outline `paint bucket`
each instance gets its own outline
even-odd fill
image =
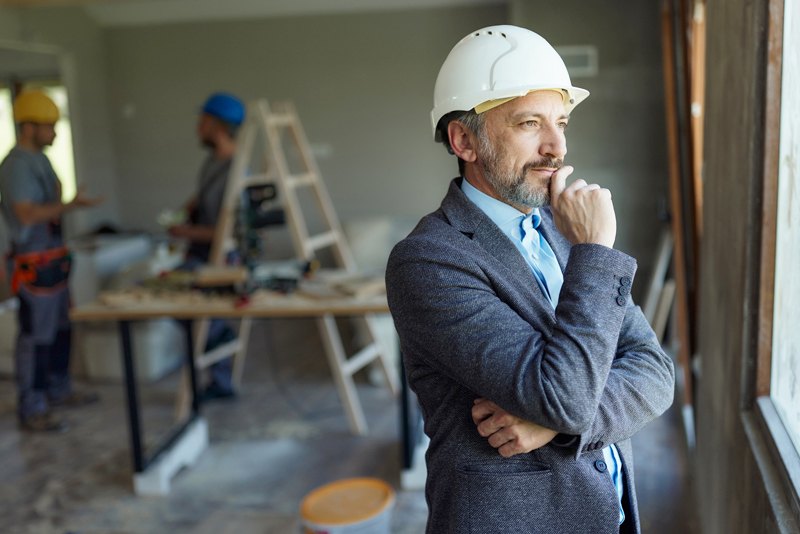
[[[391,513],[395,502],[395,493],[389,485],[381,480],[372,478],[354,478],[333,482],[315,489],[304,498],[300,506],[301,518],[304,534],[390,534]]]

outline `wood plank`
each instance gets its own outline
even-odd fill
[[[77,322],[104,322],[124,320],[143,320],[167,317],[178,319],[225,318],[235,319],[246,317],[317,317],[327,314],[339,316],[355,316],[374,313],[390,313],[385,294],[363,299],[347,298],[318,300],[292,295],[287,297],[276,297],[268,302],[259,303],[244,307],[235,307],[235,298],[223,299],[205,304],[184,305],[167,300],[155,301],[129,305],[121,308],[116,308],[96,302],[74,308],[70,312],[71,320]]]
[[[666,0],[663,5],[662,16],[662,32],[664,63],[665,99],[669,168],[669,183],[672,231],[674,240],[673,261],[675,273],[677,296],[676,300],[677,312],[677,334],[679,342],[678,359],[686,373],[686,385],[682,401],[683,405],[691,405],[692,401],[690,366],[691,345],[689,309],[689,293],[686,266],[685,241],[680,170],[679,135],[676,97],[678,88],[676,86],[673,28],[673,15],[670,1]]]
[[[703,182],[702,178],[703,164],[703,130],[705,99],[705,73],[706,39],[705,2],[695,2],[691,31],[692,36],[690,57],[691,61],[690,74],[691,112],[691,132],[693,147],[692,153],[693,173],[692,177],[693,193],[695,201],[695,215],[694,219],[695,231],[695,239],[699,245],[703,232]],[[696,275],[696,281],[699,274],[699,271]]]
[[[219,361],[232,356],[242,349],[242,348],[238,339],[234,339],[215,348],[214,349],[196,357],[195,366],[198,370],[204,369]]]
[[[352,375],[363,368],[372,361],[379,357],[379,351],[377,346],[373,344],[366,347],[345,361],[342,367],[342,370],[345,374]]]
[[[351,375],[345,371],[346,361],[346,355],[338,331],[335,319],[331,314],[326,314],[317,320],[318,325],[325,352],[341,399],[345,409],[352,432],[362,436],[367,434],[367,424],[355,386]]]
[[[327,232],[315,235],[308,238],[305,245],[306,251],[315,251],[336,244],[340,237],[336,231],[331,230]]]
[[[670,279],[664,283],[653,318],[651,325],[659,340],[663,339],[667,323],[674,301],[675,291],[676,285],[674,280]]]
[[[656,258],[646,296],[642,307],[645,317],[652,326],[654,323],[654,318],[666,278],[667,272],[671,261],[673,246],[673,240],[670,228],[665,228],[660,235],[657,249]]]
[[[318,179],[318,178],[315,174],[308,172],[310,173],[299,174],[293,175],[286,177],[285,182],[287,186],[296,188],[298,187],[315,185]]]
[[[776,245],[777,231],[779,161],[780,154],[781,88],[782,89],[784,0],[770,0],[769,5],[768,48],[767,55],[764,142],[764,163],[762,199],[760,273],[759,278],[759,299],[758,350],[756,378],[756,397],[768,396],[770,392],[772,357],[772,348]]]

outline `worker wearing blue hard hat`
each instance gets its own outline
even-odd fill
[[[199,175],[196,193],[185,206],[189,216],[189,223],[172,226],[169,231],[172,236],[188,239],[191,243],[188,253],[189,257],[205,263],[208,259],[228,175],[236,148],[236,135],[245,118],[245,107],[241,100],[230,93],[219,92],[211,95],[201,108],[196,127],[196,133],[201,144],[209,153],[202,165]]]
[[[245,108],[241,101],[235,96],[231,94],[220,92],[210,96],[202,108],[202,112],[222,120],[228,123],[238,126],[243,122],[245,114]]]
[[[208,262],[233,157],[236,151],[236,135],[245,117],[245,107],[241,100],[230,93],[219,92],[211,95],[202,106],[196,127],[196,133],[201,144],[209,153],[201,166],[195,194],[184,207],[189,217],[188,222],[171,226],[168,232],[174,237],[185,239],[190,242],[183,268],[193,270]],[[231,379],[231,363],[229,358],[214,364],[211,368],[211,383],[201,392],[201,399],[228,398],[235,396]],[[232,330],[223,320],[211,320],[206,349],[209,350],[236,337]]]

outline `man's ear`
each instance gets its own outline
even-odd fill
[[[448,125],[448,135],[451,149],[455,155],[466,162],[474,162],[477,158],[477,151],[475,145],[476,140],[469,130],[460,122],[453,120]]]
[[[19,125],[18,133],[20,137],[32,138],[34,134],[36,129],[36,125],[31,122],[24,122]]]
[[[227,133],[226,127],[223,121],[216,118],[213,122],[213,136],[215,137]]]

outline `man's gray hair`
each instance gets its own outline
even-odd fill
[[[474,134],[480,139],[485,139],[485,123],[483,114],[478,114],[473,110],[466,111],[454,111],[447,114],[440,120],[437,127],[441,131],[442,142],[449,154],[454,154],[449,142],[448,127],[449,123],[453,121],[457,121],[463,124],[468,131]],[[463,177],[465,172],[465,161],[458,157],[458,166],[460,175]]]

